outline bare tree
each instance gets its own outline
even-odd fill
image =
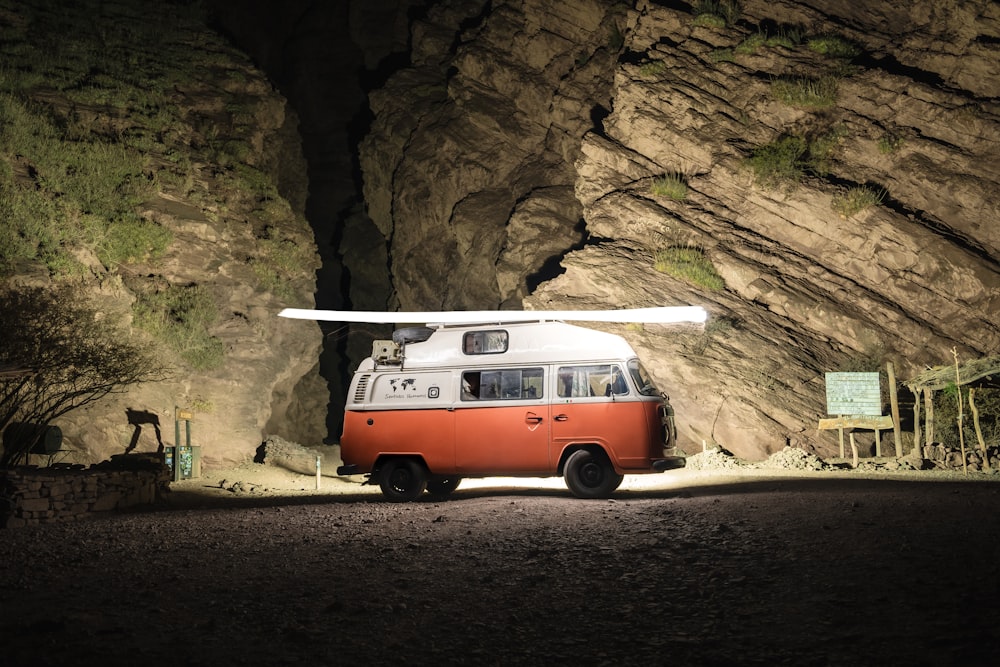
[[[31,372],[0,374],[0,431],[4,432],[4,448],[0,467],[9,467],[27,460],[28,454],[44,434],[48,424],[62,415],[114,393],[122,393],[134,384],[165,378],[166,370],[139,341],[131,340],[127,331],[108,318],[100,315],[79,290],[68,285],[54,288],[14,287],[0,291],[0,365],[30,370]]]

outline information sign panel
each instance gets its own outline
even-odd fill
[[[827,372],[826,379],[827,413],[831,415],[882,415],[880,380],[879,372]]]

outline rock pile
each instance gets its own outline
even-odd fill
[[[790,447],[786,447],[776,452],[763,462],[757,463],[752,467],[767,469],[814,470],[823,470],[831,467],[818,457],[801,449]]]
[[[963,470],[962,451],[958,448],[953,448],[940,443],[923,447],[923,458],[938,468],[953,470]],[[969,470],[978,471],[1000,471],[1000,450],[996,447],[988,448],[985,455],[980,449],[967,446],[965,459]]]
[[[704,451],[686,458],[686,468],[696,470],[706,470],[735,469],[745,467],[747,463],[737,458],[730,452],[720,447],[716,447]]]

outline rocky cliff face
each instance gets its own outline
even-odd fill
[[[369,94],[374,123],[360,150],[367,212],[388,242],[398,302],[411,309],[465,309],[518,303],[566,251],[582,243],[581,206],[572,189],[581,137],[609,107],[612,68],[618,52],[609,46],[621,38],[616,28],[624,19],[623,10],[594,2],[575,3],[570,9],[560,2],[499,3],[441,3],[413,27],[413,66],[394,75],[383,88]]]
[[[988,1],[654,2],[519,0],[212,2],[218,21],[271,78],[197,22],[171,33],[181,4],[136,12],[131,0],[74,3],[87,19],[73,22],[44,7],[37,31],[24,4],[0,1],[5,63],[4,100],[27,101],[77,141],[111,142],[143,156],[154,189],[137,214],[171,232],[173,239],[162,257],[108,266],[87,243],[68,249],[87,287],[110,310],[128,315],[143,296],[195,286],[208,295],[218,316],[207,331],[223,348],[223,364],[201,371],[176,360],[176,376],[77,413],[62,422],[67,442],[93,461],[124,450],[138,433],[127,412],[156,419],[171,444],[174,406],[196,408],[193,436],[211,463],[246,458],[268,433],[310,445],[322,439],[329,391],[317,374],[318,327],[275,319],[280,306],[312,304],[317,241],[323,259],[318,293],[323,307],[434,309],[491,308],[592,308],[704,303],[712,315],[705,327],[621,327],[675,403],[685,449],[717,442],[745,458],[761,458],[788,443],[829,454],[835,441],[815,428],[824,411],[824,371],[873,370],[892,360],[901,379],[929,365],[996,352],[1000,344],[1000,234],[996,227],[1000,124],[1000,9]],[[7,186],[46,188],[31,155],[10,153]],[[120,62],[155,64],[149,78],[108,75]],[[41,85],[13,77],[56,61],[58,76]],[[27,263],[14,280],[38,284],[55,278],[37,262]],[[147,58],[148,43],[112,52],[122,34],[155,41],[157,58]],[[365,333],[333,351],[363,357],[370,337]],[[335,415],[341,360],[327,356]],[[157,447],[149,422],[139,432],[139,450]],[[293,99],[297,115],[271,86],[273,80]],[[25,47],[25,38],[61,37]]]
[[[388,243],[394,289],[404,309],[496,307],[577,308],[704,304],[711,313],[705,328],[623,328],[677,408],[682,444],[688,451],[715,442],[746,458],[761,458],[789,443],[829,454],[836,438],[816,432],[817,419],[825,415],[824,371],[877,370],[890,360],[901,378],[958,356],[973,358],[1000,350],[1000,234],[996,225],[1000,128],[1000,8],[993,2],[741,2],[737,13],[724,11],[731,3],[701,3],[717,12],[697,17],[688,3],[638,1],[631,9],[618,2],[439,2],[412,30],[412,62],[369,96],[375,121],[360,149],[368,214]],[[712,280],[671,269],[678,256],[705,262]]]
[[[3,285],[73,283],[105,313],[132,320],[137,302],[168,303],[160,331],[133,325],[130,333],[158,352],[171,371],[165,381],[141,385],[59,418],[66,450],[56,460],[94,462],[128,450],[147,451],[175,443],[175,407],[193,412],[192,443],[201,446],[206,465],[250,458],[268,433],[310,444],[322,442],[328,394],[316,368],[321,335],[317,326],[276,317],[282,306],[311,307],[319,260],[312,232],[303,216],[307,181],[296,116],[262,73],[242,54],[209,29],[193,10],[167,3],[153,7],[123,0],[116,2],[84,2],[56,8],[2,2],[0,14],[5,70],[2,86],[4,103],[32,113],[4,118],[0,156],[5,201],[22,193],[39,193],[39,201],[58,201],[67,215],[49,221],[54,234],[65,234],[56,248],[23,256],[3,278]],[[146,194],[132,212],[140,229],[164,229],[170,240],[164,251],[119,262],[103,260],[100,247],[65,222],[98,217],[73,198],[73,187],[54,188],[46,157],[46,146],[79,149],[91,163],[109,146],[141,165]],[[213,355],[195,359],[175,337],[171,346],[160,333],[184,321],[188,313],[169,300],[178,294],[197,295],[201,330],[196,332]],[[17,132],[30,116],[49,141],[16,146]],[[119,184],[98,182],[110,198],[120,197]],[[11,215],[3,225],[20,225]]]

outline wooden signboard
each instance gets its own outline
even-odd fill
[[[860,428],[858,429],[877,430],[893,428],[893,419],[889,416],[850,415],[824,419],[819,419],[819,429],[823,430]]]
[[[876,457],[881,457],[881,442],[880,433],[881,429],[895,428],[892,417],[886,416],[852,415],[825,419],[820,419],[818,429],[823,430],[837,429],[839,433],[840,457],[845,458],[844,429],[858,429],[875,430]],[[856,468],[858,456],[853,434],[849,434]]]

